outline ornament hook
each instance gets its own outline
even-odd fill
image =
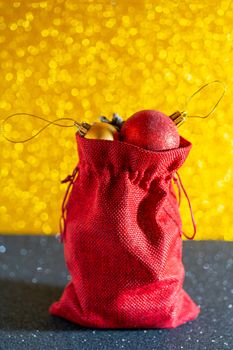
[[[189,97],[187,99],[184,110],[182,112],[178,111],[174,112],[173,114],[169,116],[177,126],[181,125],[185,122],[187,118],[198,118],[203,119],[207,118],[212,114],[213,114],[217,107],[220,102],[224,96],[226,92],[226,84],[223,82],[219,80],[214,80],[213,82],[207,83],[203,85],[198,89]],[[196,95],[205,88],[210,85],[216,83],[222,85],[223,89],[223,90],[220,96],[217,101],[212,108],[207,114],[203,116],[195,115],[189,115],[187,111],[188,107],[188,105],[190,102],[194,97]]]

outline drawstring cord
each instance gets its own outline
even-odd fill
[[[66,207],[68,199],[68,194],[69,194],[71,190],[77,173],[79,169],[78,164],[74,169],[72,173],[72,175],[68,175],[65,179],[60,182],[63,183],[69,182],[69,184],[66,190],[64,198],[62,204],[62,213],[60,219],[60,242],[63,242],[65,237],[66,229]]]
[[[77,173],[79,169],[79,168],[78,164],[74,169],[71,175],[68,175],[65,179],[60,182],[63,183],[69,182],[69,184],[66,190],[64,198],[62,204],[62,212],[60,220],[60,238],[61,242],[63,242],[65,237],[66,231],[66,207],[69,196],[68,196],[73,186],[76,176]],[[182,233],[187,239],[192,240],[193,240],[196,234],[197,228],[190,200],[179,175],[177,171],[176,174],[177,177],[173,176],[174,183],[175,183],[178,189],[178,202],[180,207],[181,199],[181,190],[182,190],[188,202],[189,207],[193,226],[193,232],[192,236],[188,236],[185,232],[182,231]]]
[[[176,185],[178,189],[178,199],[179,205],[180,207],[181,199],[181,190],[182,190],[188,202],[189,207],[192,221],[193,227],[193,232],[192,236],[188,236],[185,232],[182,231],[182,233],[187,239],[192,240],[193,240],[196,234],[197,230],[196,224],[190,200],[182,182],[179,174],[176,171],[177,179],[174,175],[173,178],[174,182]]]

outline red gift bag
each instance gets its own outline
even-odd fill
[[[65,181],[69,181],[72,186],[67,202],[63,206],[65,223],[63,235],[65,260],[72,279],[66,287],[60,300],[52,304],[49,310],[52,315],[59,316],[83,326],[102,328],[173,328],[196,318],[200,310],[183,289],[184,269],[182,262],[182,228],[178,204],[172,184],[172,179],[177,170],[184,162],[191,148],[191,143],[181,137],[180,148],[154,152],[124,142],[95,139],[86,139],[76,134],[79,158],[79,163],[72,176],[68,176]]]

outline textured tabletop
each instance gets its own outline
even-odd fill
[[[48,308],[51,303],[59,298],[65,285],[69,281],[70,277],[65,266],[63,254],[63,246],[56,237],[36,236],[10,236],[0,235],[0,350],[15,349],[85,349],[124,349],[143,350],[150,349],[169,350],[178,349],[191,350],[200,349],[215,350],[233,349],[233,242],[205,241],[184,242],[184,256],[183,260],[186,271],[186,275],[184,287],[201,308],[201,313],[197,320],[171,330],[142,329],[134,330],[124,330],[90,329],[77,326],[66,321],[49,315]]]

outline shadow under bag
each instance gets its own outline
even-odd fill
[[[50,313],[83,326],[99,328],[173,328],[196,318],[200,310],[182,287],[184,278],[184,268],[182,262],[182,227],[178,204],[172,184],[172,179],[177,170],[182,166],[191,148],[191,143],[181,137],[179,148],[163,151],[150,151],[124,142],[95,139],[86,139],[76,134],[78,148],[79,162],[73,174],[66,179],[72,186],[63,214],[65,223],[62,235],[66,264],[72,279],[66,287],[59,301],[53,303],[50,307]]]

